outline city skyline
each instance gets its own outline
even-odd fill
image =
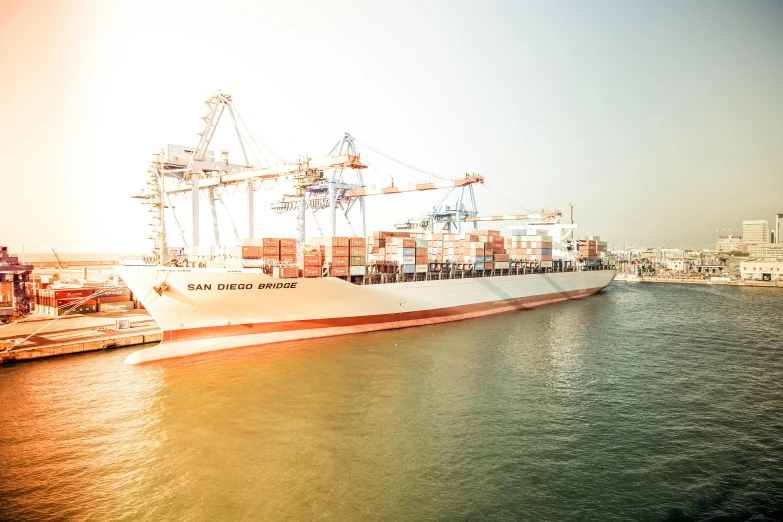
[[[4,211],[16,220],[0,241],[13,251],[42,252],[147,252],[148,214],[130,195],[143,189],[151,155],[169,144],[192,145],[200,128],[204,100],[218,88],[230,92],[254,132],[290,161],[300,154],[323,155],[347,130],[413,165],[455,178],[474,171],[486,176],[486,186],[477,188],[478,210],[483,214],[519,213],[520,209],[558,208],[565,213],[573,202],[580,235],[597,235],[614,244],[664,244],[668,241],[697,249],[715,241],[716,229],[742,228],[742,220],[773,219],[783,208],[783,161],[778,148],[783,139],[783,108],[779,86],[783,84],[783,5],[778,3],[676,2],[628,5],[615,2],[577,3],[494,3],[480,9],[463,3],[403,4],[260,4],[233,2],[222,10],[208,4],[64,2],[5,2],[0,2],[0,89],[6,121],[0,132],[7,167],[3,173]],[[390,228],[395,222],[424,213],[438,195],[428,194],[368,200],[368,229]],[[256,231],[294,236],[294,216],[278,216],[257,210]],[[218,37],[198,38],[195,29],[209,20]],[[258,195],[257,208],[267,207],[275,194]],[[394,170],[400,182],[419,179]]]

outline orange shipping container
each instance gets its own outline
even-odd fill
[[[299,274],[299,271],[297,267],[287,267],[277,266],[273,268],[273,277],[282,279],[293,278],[297,278]]]
[[[303,257],[304,263],[304,267],[317,267],[321,267],[323,263],[321,255],[304,255]]]
[[[264,258],[279,258],[280,252],[280,251],[279,247],[269,247],[265,246],[264,248],[263,246],[262,253]]]
[[[97,304],[111,303],[120,302],[126,302],[130,300],[130,297],[127,295],[123,296],[114,296],[98,297],[96,300]]]
[[[324,255],[328,257],[348,257],[350,253],[350,249],[348,247],[336,246],[324,246],[320,248]]]
[[[322,275],[322,271],[320,267],[317,267],[305,266],[302,271],[304,277],[321,277]]]
[[[261,257],[261,247],[253,246],[242,246],[242,258],[247,259],[256,259]]]
[[[328,257],[324,259],[327,264],[331,264],[331,266],[348,267],[349,265],[349,257]]]
[[[334,264],[331,268],[331,275],[340,277],[349,275],[349,270],[348,266],[334,266]]]
[[[291,248],[296,249],[297,241],[296,239],[292,238],[281,238],[280,241],[280,245],[281,249],[284,248]]]

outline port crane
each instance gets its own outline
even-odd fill
[[[57,265],[56,268],[58,269],[62,269],[66,267],[66,266],[62,261],[59,256],[53,248],[52,247],[52,251],[57,261]]]
[[[159,263],[168,259],[168,251],[164,209],[170,208],[184,244],[188,244],[174,210],[173,196],[190,194],[192,205],[192,246],[199,247],[200,195],[205,191],[210,205],[216,245],[220,245],[216,205],[219,201],[231,217],[218,189],[238,185],[247,187],[248,235],[253,236],[254,193],[267,181],[292,180],[291,189],[278,201],[272,202],[272,209],[277,212],[297,211],[297,233],[300,245],[305,244],[305,211],[310,210],[320,231],[315,212],[324,209],[330,209],[328,235],[336,235],[337,209],[341,210],[353,234],[366,236],[365,196],[468,187],[484,181],[483,175],[467,174],[465,178],[449,179],[441,177],[441,181],[404,186],[395,185],[393,179],[389,185],[378,188],[366,186],[362,172],[367,167],[356,148],[354,137],[347,132],[326,156],[315,158],[303,155],[294,161],[288,162],[252,134],[234,106],[230,94],[219,92],[206,101],[209,111],[202,119],[205,123],[198,145],[192,149],[184,148],[181,156],[172,155],[170,147],[168,158],[162,150],[148,169],[149,176],[146,189],[133,197],[140,199],[150,207],[152,232],[149,238],[155,242],[154,251]],[[230,164],[225,152],[222,161],[215,161],[214,154],[208,149],[223,114],[229,114],[241,146],[244,164]],[[360,212],[360,230],[357,234],[347,214],[358,201]],[[240,238],[232,219],[231,223],[236,241]],[[249,154],[254,156],[257,164],[267,163],[261,166],[252,165]],[[266,158],[269,154],[277,161],[274,165]],[[355,179],[347,179],[352,172]]]

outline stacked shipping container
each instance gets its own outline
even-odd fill
[[[606,242],[602,242],[598,236],[589,236],[585,239],[579,240],[577,241],[578,249],[578,258],[587,261],[595,261],[599,258],[604,258],[607,245]]]
[[[552,267],[552,237],[533,231],[518,229],[508,238],[504,238],[498,230],[477,230],[460,234],[376,231],[369,238],[337,236],[310,237],[297,255],[296,240],[283,238],[247,238],[242,248],[243,266],[278,267],[296,264],[298,277],[320,277],[327,275],[338,277],[365,276],[369,270],[374,273],[394,273],[411,274],[428,272],[430,263],[454,263],[465,269],[479,270],[510,269],[512,264],[532,264],[543,267]],[[296,277],[292,271],[275,268],[266,268],[275,277]]]
[[[141,307],[134,304],[129,288],[123,287],[39,288],[33,287],[28,289],[28,295],[34,301],[36,312],[56,316],[68,314],[85,314],[99,312],[112,312],[132,310]]]

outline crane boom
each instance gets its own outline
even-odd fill
[[[552,220],[563,215],[560,211],[553,211],[549,212],[545,212],[534,214],[513,215],[493,216],[475,216],[466,218],[465,221],[469,222],[496,221],[512,220],[516,221],[533,220]]]
[[[60,258],[54,249],[52,247],[52,250],[56,259],[58,263],[58,264],[57,268],[60,269],[65,267],[65,266]]]
[[[260,181],[300,175],[304,176],[326,169],[338,169],[342,168],[363,169],[368,167],[361,162],[360,154],[344,154],[336,156],[330,156],[319,158],[312,158],[305,157],[294,163],[288,163],[270,167],[251,169],[211,176],[199,179],[198,188],[203,189],[213,188],[218,186],[251,181]],[[193,187],[191,181],[183,181],[166,187],[166,192],[171,194],[191,191]]]
[[[453,180],[438,182],[418,184],[406,187],[401,187],[393,186],[370,189],[363,187],[347,191],[347,197],[361,197],[366,196],[421,191],[449,188],[455,188],[464,187],[476,183],[483,183],[484,179],[483,176],[475,174],[468,174],[465,178]]]

